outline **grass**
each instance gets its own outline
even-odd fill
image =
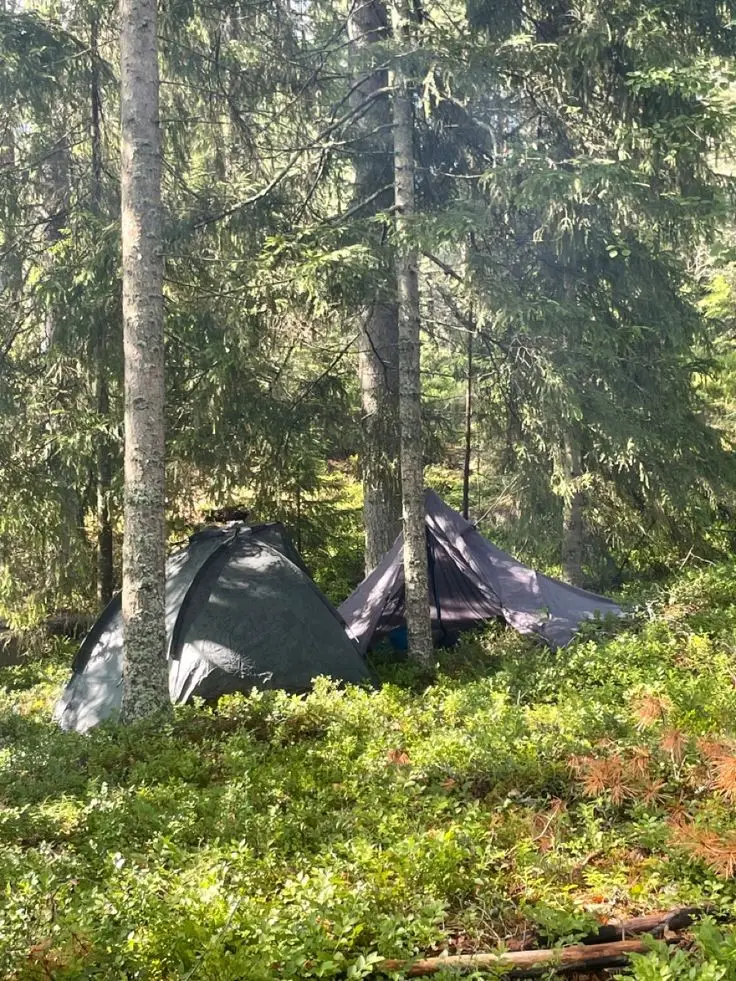
[[[442,657],[437,682],[426,687],[406,664],[385,665],[382,691],[336,690],[323,678],[306,699],[268,692],[226,699],[216,711],[190,706],[162,724],[102,728],[86,737],[56,731],[49,710],[69,668],[68,648],[0,674],[0,973],[14,979],[142,978],[265,981],[376,976],[379,958],[574,941],[600,919],[685,905],[707,905],[716,916],[731,917],[736,892],[736,569],[724,566],[686,576],[651,600],[637,621],[616,635],[596,628],[556,656],[506,631],[468,639]],[[736,937],[729,927],[706,921],[690,950],[675,954],[659,947],[632,967],[638,979],[736,978]]]

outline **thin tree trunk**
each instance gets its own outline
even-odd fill
[[[401,497],[398,455],[399,449],[398,426],[398,312],[396,304],[377,301],[364,321],[359,350],[359,374],[361,387],[363,440],[362,444],[361,465],[364,501],[365,561],[366,574],[372,571],[392,545],[401,528]]]
[[[462,516],[467,520],[469,516],[469,504],[471,469],[472,441],[472,403],[473,381],[473,331],[469,329],[467,335],[467,344],[466,348],[467,362],[465,409],[465,439],[463,473]]]
[[[428,669],[432,663],[432,642],[429,604],[425,507],[424,503],[420,365],[420,317],[417,249],[410,241],[410,225],[415,212],[413,124],[412,89],[403,69],[402,59],[398,59],[393,78],[394,168],[397,294],[399,302],[399,407],[406,616],[410,656]],[[397,0],[393,9],[395,38],[403,47],[409,38],[411,15],[406,0]]]
[[[358,365],[362,410],[362,437],[361,468],[364,498],[365,563],[366,575],[374,568],[392,545],[401,527],[401,499],[399,469],[398,379],[398,310],[393,287],[377,286],[373,295],[367,298],[360,336]],[[371,49],[389,36],[387,11],[383,0],[359,0],[352,6],[348,20],[348,32],[358,81],[351,95],[351,107],[357,111],[364,106],[353,125],[355,181],[354,197],[356,205],[368,200],[365,207],[357,211],[358,216],[369,217],[391,206],[392,169],[391,114],[388,93],[379,94],[388,87],[387,70],[370,65]],[[377,251],[385,253],[385,231],[375,230],[382,237],[375,244]]]
[[[169,706],[164,613],[165,588],[164,403],[163,265],[161,251],[161,160],[158,99],[159,93],[156,30],[156,0],[121,0],[121,72],[123,312],[125,380],[125,517],[123,559],[124,668],[121,718],[126,721],[147,716]]]
[[[53,249],[62,239],[67,222],[70,187],[69,172],[69,158],[70,152],[68,136],[64,135],[58,138],[48,153],[43,169],[45,180],[45,203],[47,214],[44,230],[45,251],[41,260],[47,274],[52,275],[54,260]],[[57,326],[56,309],[50,304],[45,313],[43,348],[44,352],[50,350],[54,344]],[[62,121],[61,128],[63,133],[64,126]]]
[[[563,522],[562,561],[563,577],[571,584],[581,586],[583,581],[584,523],[583,513],[584,505],[584,495],[577,485],[582,472],[579,446],[574,438],[569,435],[565,437],[564,450],[564,468],[566,482],[568,489],[563,500]]]
[[[5,358],[12,345],[22,320],[21,307],[21,299],[23,275],[22,262],[16,244],[3,242],[3,253],[0,257],[0,293],[4,298],[7,311],[13,311],[7,326],[7,335],[0,337],[0,362]],[[0,167],[11,173],[15,173],[16,159],[15,135],[11,122],[7,119],[4,130],[0,128]]]
[[[110,508],[112,466],[108,432],[98,435],[96,460],[97,474],[97,591],[100,605],[105,606],[112,599],[114,568],[113,535]],[[100,215],[102,192],[101,94],[100,85],[98,39],[99,35],[99,13],[95,10],[91,14],[90,37],[91,84],[92,206],[95,215]],[[95,341],[95,405],[98,416],[105,424],[109,422],[109,395],[108,384],[106,324],[103,317],[98,314]]]
[[[577,437],[568,429],[563,438],[563,469],[565,480],[565,494],[563,500],[562,545],[562,564],[563,576],[571,585],[581,586],[583,582],[584,536],[584,516],[585,496],[580,487],[580,479],[582,475],[582,463],[580,447]],[[567,270],[563,274],[564,301],[571,311],[575,309],[576,293],[575,280],[571,271]],[[570,266],[574,266],[574,249],[567,260]],[[571,151],[566,147],[564,151],[567,157]]]
[[[112,466],[108,434],[104,433],[98,437],[97,454],[97,532],[98,548],[97,559],[98,599],[101,606],[105,606],[112,599],[114,588],[114,544],[110,505],[112,477]],[[108,388],[106,375],[104,329],[100,327],[98,335],[98,354],[96,389],[96,410],[100,419],[109,421],[110,414]]]

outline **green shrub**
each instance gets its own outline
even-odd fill
[[[599,625],[556,655],[496,626],[438,654],[439,675],[431,685],[406,663],[382,664],[383,689],[338,688],[321,678],[306,698],[265,691],[223,699],[215,711],[202,705],[179,708],[167,726],[103,726],[86,737],[59,732],[50,721],[51,706],[67,671],[56,656],[0,671],[0,963],[14,981],[124,977],[272,981],[300,978],[360,978],[375,973],[380,957],[408,957],[446,948],[468,950],[522,942],[563,943],[589,931],[594,918],[685,905],[706,905],[720,916],[734,913],[736,828],[727,763],[736,753],[736,695],[733,644],[733,567],[690,574],[643,606],[632,624],[616,632]],[[705,923],[691,952],[656,949],[631,965],[636,979],[730,978],[731,931]]]

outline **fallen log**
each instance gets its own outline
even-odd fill
[[[564,948],[495,953],[458,954],[432,957],[413,961],[385,960],[375,965],[382,973],[402,972],[405,977],[419,977],[437,973],[441,970],[452,969],[461,973],[492,968],[496,970],[503,969],[509,976],[517,978],[532,977],[545,971],[553,970],[559,973],[571,971],[584,971],[606,967],[617,967],[625,964],[631,954],[647,952],[650,948],[649,944],[641,940],[625,940],[612,943],[586,945],[582,944]]]
[[[579,944],[591,945],[615,942],[646,933],[657,937],[665,935],[669,932],[677,932],[688,928],[700,917],[709,911],[696,907],[685,907],[666,911],[662,911],[623,920],[612,920],[602,925],[594,932],[580,939]]]
[[[407,977],[417,977],[435,973],[443,968],[452,967],[460,971],[469,971],[489,967],[500,968],[507,967],[509,975],[515,977],[528,977],[551,968],[558,972],[622,966],[631,953],[645,952],[649,947],[643,942],[626,938],[646,934],[671,941],[674,933],[684,930],[709,911],[696,907],[683,907],[604,924],[596,931],[582,938],[577,945],[568,947],[500,953],[483,953],[450,955],[446,954],[414,961],[385,960],[379,965],[382,971],[403,971]]]

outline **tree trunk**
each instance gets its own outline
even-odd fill
[[[574,437],[568,435],[565,439],[564,450],[564,462],[565,480],[567,485],[563,503],[562,567],[565,580],[573,585],[581,586],[583,581],[584,523],[583,517],[584,495],[578,484],[582,471],[579,447]]]
[[[47,218],[44,228],[45,249],[42,260],[42,264],[49,278],[53,275],[54,256],[52,249],[61,241],[67,224],[70,188],[69,162],[70,152],[68,136],[64,135],[57,139],[47,154],[42,170],[45,184],[45,207]],[[56,311],[53,305],[49,305],[45,313],[42,349],[49,352],[55,342],[57,323]],[[64,126],[62,121],[61,126],[63,132]]]
[[[112,466],[108,432],[107,428],[98,435],[96,456],[97,500],[96,504],[97,524],[97,588],[99,604],[103,607],[112,599],[114,568],[113,535],[110,508]],[[91,84],[92,209],[95,215],[99,215],[101,209],[102,183],[101,100],[98,45],[99,27],[99,13],[95,10],[91,14],[90,36]],[[109,404],[106,325],[104,318],[98,313],[95,336],[95,408],[98,416],[105,424],[109,423]]]
[[[473,374],[473,331],[469,329],[467,335],[467,344],[466,348],[467,360],[466,392],[465,405],[465,440],[463,470],[463,480],[462,511],[463,517],[467,520],[469,516],[469,506],[472,442],[472,396]]]
[[[580,479],[583,473],[580,446],[576,436],[569,429],[564,433],[563,448],[563,469],[565,481],[563,504],[562,545],[562,561],[563,577],[572,585],[581,586],[583,582],[584,538],[584,515],[585,495],[580,485]],[[565,305],[569,308],[571,318],[575,309],[576,297],[576,288],[575,279],[570,269],[575,267],[575,253],[573,248],[566,260],[570,268],[564,270],[562,278]],[[572,151],[565,144],[563,151],[567,160]],[[564,330],[562,336],[567,336]]]
[[[97,559],[98,599],[101,607],[106,606],[112,598],[114,589],[114,546],[110,504],[112,477],[112,466],[108,433],[103,433],[98,437],[97,454],[97,534],[98,548]],[[106,374],[104,328],[100,326],[98,337],[98,358],[95,400],[97,413],[101,420],[109,420],[109,400]]]
[[[364,499],[365,560],[366,575],[374,568],[392,545],[400,530],[401,502],[399,471],[398,378],[398,310],[393,289],[377,287],[373,296],[367,298],[359,343],[359,375],[362,410],[362,441],[361,464]],[[370,65],[371,47],[388,36],[387,12],[383,0],[361,0],[352,6],[348,21],[348,31],[358,83],[351,94],[351,107],[357,114],[353,127],[353,147],[355,174],[354,205],[367,204],[356,211],[358,216],[369,217],[391,206],[393,180],[392,169],[391,117],[386,69]],[[374,245],[384,253],[385,230],[375,230],[382,237]]]
[[[125,384],[125,497],[123,565],[124,672],[121,715],[124,722],[143,717],[169,706],[164,613],[165,587],[164,412],[163,265],[161,251],[161,160],[158,99],[159,93],[156,29],[156,0],[121,0],[121,72],[123,317]]]
[[[412,87],[404,72],[402,60],[398,59],[393,76],[394,167],[397,294],[399,303],[399,407],[406,616],[410,656],[428,669],[433,663],[428,583],[425,507],[424,503],[420,365],[420,316],[418,274],[418,251],[409,238],[415,207]],[[410,30],[410,12],[406,0],[398,0],[394,9],[394,36],[403,49]]]
[[[23,277],[22,262],[16,244],[6,242],[4,238],[2,254],[0,256],[0,295],[4,298],[5,312],[8,317],[7,332],[0,337],[0,365],[9,352],[22,322],[21,298]],[[15,133],[9,119],[0,130],[0,167],[10,173],[15,173],[16,161]]]
[[[364,503],[365,559],[366,574],[372,571],[392,545],[401,528],[401,497],[398,458],[398,307],[393,303],[384,303],[377,301],[365,320],[360,341],[359,362],[362,408],[363,440],[361,462]]]

